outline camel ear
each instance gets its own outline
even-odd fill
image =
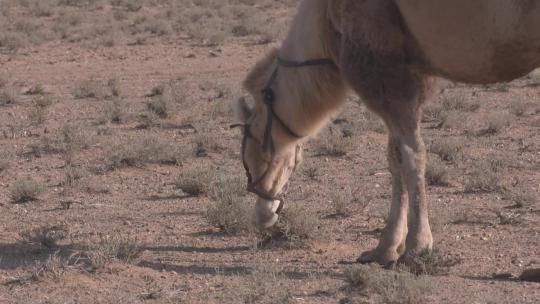
[[[240,97],[236,103],[235,112],[236,117],[242,122],[246,122],[251,116],[252,115],[252,111],[251,107],[247,104],[245,97]]]

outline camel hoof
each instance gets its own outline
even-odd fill
[[[376,262],[376,254],[374,250],[370,251],[363,252],[356,260],[357,263],[366,264],[372,263]]]
[[[379,250],[370,250],[372,251],[367,251],[362,253],[360,257],[357,260],[357,262],[362,264],[377,263],[381,265],[393,265],[398,260],[399,256],[397,252],[395,252],[389,251],[385,253],[381,253]]]

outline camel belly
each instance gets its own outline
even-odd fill
[[[453,80],[477,83],[487,83],[511,80],[523,75],[540,66],[540,0],[452,0],[444,1],[422,0],[396,0],[406,25],[419,46],[421,53],[429,63],[434,72]]]

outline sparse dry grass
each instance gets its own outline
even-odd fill
[[[345,274],[346,280],[349,284],[351,289],[361,291],[361,297],[370,301],[367,303],[404,304],[415,304],[430,303],[429,299],[430,291],[432,287],[427,278],[422,276],[418,277],[406,272],[400,272],[385,270],[377,266],[371,265],[358,265],[345,270]]]
[[[0,33],[0,48],[4,48],[10,51],[14,51],[27,45],[27,42],[23,40],[21,34],[8,32],[8,33],[3,32],[5,33]]]
[[[228,148],[223,141],[222,137],[207,127],[200,127],[196,135],[193,140],[193,142],[195,149],[195,155],[200,156],[206,156],[208,152],[219,153],[224,151]]]
[[[254,230],[252,222],[253,216],[253,207],[246,196],[246,192],[244,188],[244,178],[237,176],[229,176],[219,172],[210,183],[208,191],[213,202],[206,212],[205,217],[209,223],[225,232],[230,234],[249,233]]]
[[[23,154],[27,156],[41,157],[47,154],[63,153],[64,151],[63,144],[60,140],[53,138],[49,136],[42,136],[39,140],[29,143],[27,149],[29,150]]]
[[[441,122],[440,126],[444,128],[444,129],[457,130],[463,129],[467,126],[464,125],[463,114],[462,112],[454,110],[450,111],[443,112],[440,116]]]
[[[62,141],[60,150],[64,159],[67,164],[70,164],[75,154],[81,150],[88,149],[93,142],[94,138],[88,130],[88,127],[80,123],[66,123],[62,128],[60,132],[61,137]]]
[[[30,126],[39,126],[44,124],[47,118],[48,111],[45,107],[35,106],[30,110],[27,117],[28,117],[28,121]]]
[[[189,168],[181,171],[174,181],[175,186],[180,189],[185,193],[189,195],[197,196],[204,195],[208,195],[210,191],[213,181],[214,176],[212,171],[208,169],[204,168]]]
[[[88,99],[90,98],[100,100],[106,99],[110,99],[114,97],[118,97],[119,95],[118,83],[115,79],[111,79],[107,81],[103,81],[92,79],[81,82],[73,92],[73,96],[77,99]]]
[[[180,147],[171,142],[161,140],[155,137],[147,136],[142,138],[138,138],[131,140],[125,140],[124,142],[113,145],[106,154],[107,169],[111,170],[126,167],[137,166],[141,166],[146,163],[176,164],[185,157],[185,151]]]
[[[142,245],[137,239],[116,233],[115,234],[101,237],[100,239],[93,243],[88,245],[85,255],[87,257],[89,266],[91,271],[99,271],[108,265],[111,261],[115,260],[127,263],[135,263],[143,251]]]
[[[461,149],[463,146],[463,142],[462,144],[463,139],[457,138],[443,137],[445,138],[440,138],[435,140],[429,145],[428,150],[433,153],[439,156],[442,160],[447,161],[454,162],[460,158],[461,154]]]
[[[454,163],[462,158],[462,147],[463,149],[465,139],[461,137],[442,137],[436,139],[430,143],[428,147],[428,151],[435,154],[439,156],[441,160]]]
[[[9,161],[5,160],[0,160],[0,173],[7,170],[10,166],[10,165]]]
[[[35,83],[27,89],[24,93],[27,95],[43,95],[44,93],[44,89],[41,83]]]
[[[450,178],[447,167],[445,165],[435,154],[432,158],[431,156],[426,167],[426,178],[427,182],[431,185],[438,186],[448,186],[450,182]]]
[[[239,293],[242,299],[242,303],[259,303],[263,304],[284,303],[292,303],[293,299],[293,292],[291,284],[284,284],[287,280],[284,274],[278,270],[270,266],[264,266],[256,269],[251,273],[243,278],[243,283],[240,287]]]
[[[461,263],[461,259],[457,257],[453,257],[442,253],[440,250],[436,248],[432,250],[427,250],[423,252],[418,255],[412,256],[406,260],[404,265],[400,265],[403,269],[416,275],[444,275],[448,274],[450,268]]]
[[[139,44],[159,39],[169,44],[175,37],[189,37],[192,44],[207,46],[213,46],[238,37],[248,38],[253,43],[267,43],[283,34],[287,28],[289,14],[281,14],[276,22],[270,24],[267,19],[269,11],[276,11],[286,6],[293,9],[297,1],[266,1],[262,10],[253,1],[237,0],[218,1],[214,0],[164,1],[145,1],[61,0],[56,2],[31,0],[20,1],[14,0],[5,0],[2,4],[4,9],[0,21],[0,27],[4,29],[0,34],[0,48],[11,51],[16,51],[27,46],[38,45],[48,41],[63,41],[80,44],[89,48]],[[110,4],[113,9],[102,9]]]
[[[514,202],[514,207],[519,208],[531,207],[538,202],[538,196],[532,191],[530,187],[527,187],[522,185],[513,189],[507,193],[508,198],[513,204]]]
[[[169,301],[173,303],[180,302],[182,299],[181,295],[185,292],[184,288],[180,287],[177,288],[173,286],[169,287],[164,287],[166,288],[160,286],[155,288],[149,289],[139,294],[138,293],[138,298],[142,300],[162,300]]]
[[[383,120],[378,116],[372,112],[370,111],[364,111],[363,114],[359,127],[361,131],[369,131],[381,134],[385,133],[387,129],[385,124]]]
[[[342,133],[339,129],[330,127],[321,132],[314,141],[314,146],[316,155],[321,156],[326,156],[341,157],[346,155],[351,149],[352,143],[349,137],[344,137]]]
[[[169,115],[170,110],[171,106],[169,100],[162,95],[153,98],[149,101],[147,103],[147,109],[161,118],[167,118]]]
[[[511,101],[509,105],[509,109],[510,113],[511,113],[517,117],[522,117],[526,112],[529,108],[529,103],[523,100],[514,100],[516,101]]]
[[[62,225],[48,225],[21,232],[20,236],[23,242],[31,244],[36,244],[40,246],[44,247],[48,249],[54,249],[58,248],[58,242],[66,238],[68,234],[68,231],[66,227]]]
[[[508,113],[502,112],[494,112],[490,113],[486,119],[486,127],[480,130],[477,134],[479,136],[490,135],[494,135],[499,133],[509,126],[510,126],[512,120],[512,116]]]
[[[502,182],[500,174],[494,171],[488,166],[480,164],[467,176],[465,184],[465,192],[469,193],[480,192],[493,192],[501,190],[502,186]]]
[[[320,219],[314,212],[306,208],[300,207],[296,205],[289,205],[281,212],[277,223],[269,231],[259,231],[263,246],[279,246],[287,248],[295,248],[308,246],[310,242],[316,239],[320,236]]]
[[[75,151],[86,149],[91,145],[92,141],[92,137],[87,130],[87,127],[79,123],[68,123],[63,126],[61,130],[62,141],[63,141],[66,150]]]
[[[205,217],[209,223],[218,228],[225,233],[230,234],[250,233],[254,230],[252,222],[252,209],[253,207],[249,200],[245,197],[237,196],[228,197],[218,198],[208,210],[205,214]]]
[[[476,111],[480,108],[480,104],[470,100],[470,96],[466,96],[462,93],[459,93],[450,95],[448,94],[441,97],[442,101],[441,103],[444,111],[470,112]]]
[[[18,99],[18,95],[14,89],[9,88],[5,88],[1,90],[0,91],[0,106],[11,105],[17,103]]]
[[[104,114],[105,120],[109,122],[118,124],[122,122],[126,119],[126,105],[123,101],[123,100],[117,97],[116,97],[106,103],[104,107]]]
[[[43,95],[39,94],[41,95],[37,95],[32,98],[32,104],[36,107],[47,108],[51,106],[55,103],[55,101],[52,96],[48,95]]]
[[[11,153],[8,153],[10,152],[3,150],[5,151],[0,151],[0,173],[2,173],[6,171],[10,168],[11,164],[10,165],[10,160],[12,157]]]
[[[441,116],[443,111],[443,106],[439,103],[431,102],[424,106],[423,111],[423,122],[433,122],[441,120]]]
[[[13,203],[25,203],[37,200],[39,196],[43,193],[45,189],[44,185],[37,181],[30,178],[25,179],[20,179],[15,182],[10,191],[10,198]]]
[[[333,211],[333,215],[344,216],[349,216],[349,209],[354,199],[353,193],[352,193],[351,189],[348,188],[344,189],[340,189],[333,191],[330,195],[331,204]]]
[[[523,222],[523,218],[521,213],[514,212],[510,211],[510,212],[497,211],[496,214],[499,220],[499,224],[502,225],[515,225],[522,224]]]
[[[3,283],[3,284],[7,286],[20,285],[26,285],[34,282],[47,281],[51,280],[58,281],[62,275],[66,272],[67,268],[67,264],[62,258],[60,252],[56,252],[50,255],[45,261],[38,261],[33,264],[28,271],[22,274],[10,279]]]
[[[302,173],[311,180],[316,181],[321,176],[320,167],[312,163],[305,165],[302,169]]]
[[[62,184],[64,186],[68,187],[72,187],[76,186],[79,182],[86,174],[86,170],[80,167],[74,166],[70,164],[67,164],[64,169],[64,180]]]
[[[177,106],[183,104],[185,100],[184,89],[182,79],[178,79],[163,83],[158,85],[152,88],[150,93],[146,96],[150,98],[146,103],[148,111],[156,115],[161,118],[166,118],[175,110]]]

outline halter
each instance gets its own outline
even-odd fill
[[[243,164],[248,180],[247,187],[247,191],[255,194],[264,199],[272,201],[279,200],[280,204],[276,213],[279,213],[283,207],[283,199],[275,197],[264,191],[257,189],[257,185],[267,176],[270,171],[271,166],[275,161],[276,154],[275,145],[271,133],[274,119],[282,126],[289,135],[298,139],[304,138],[307,135],[302,135],[297,133],[288,126],[275,112],[273,107],[276,97],[272,86],[277,78],[278,74],[278,69],[280,66],[286,68],[297,68],[315,66],[321,66],[326,65],[335,66],[334,62],[330,59],[317,59],[298,62],[281,59],[278,55],[277,60],[277,64],[265,86],[261,92],[263,98],[263,102],[267,109],[267,120],[262,143],[252,134],[250,124],[243,125],[244,129],[244,135],[242,141],[242,156]],[[271,157],[268,165],[262,175],[254,179],[250,172],[245,159],[246,143],[248,138],[262,146],[263,153],[270,152]],[[298,155],[301,147],[297,144],[296,149],[294,172],[298,163]]]

